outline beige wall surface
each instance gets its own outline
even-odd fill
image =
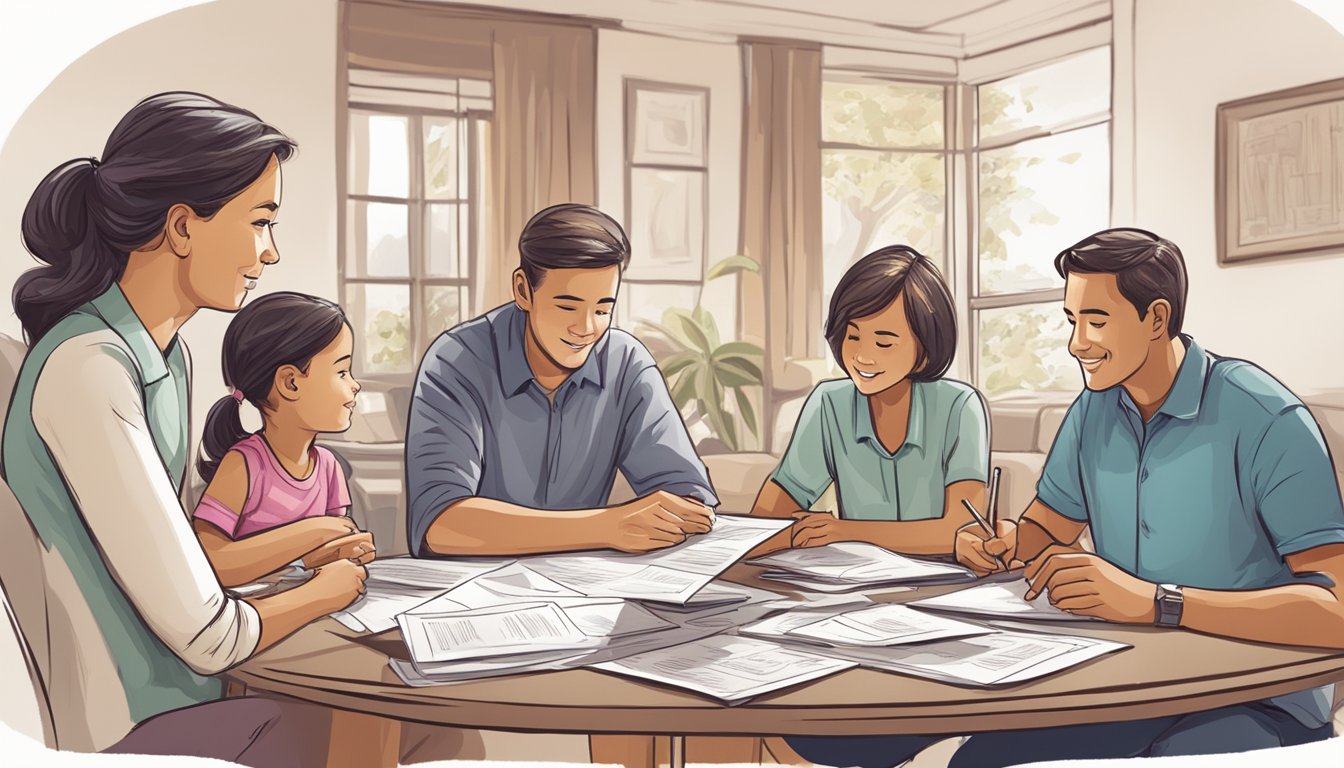
[[[1344,251],[1326,256],[1252,261],[1225,268],[1217,264],[1214,199],[1215,111],[1219,103],[1344,76],[1344,38],[1324,21],[1290,0],[1138,0],[1134,17],[1136,213],[1133,221],[1115,221],[1150,229],[1176,242],[1184,253],[1191,282],[1185,328],[1210,352],[1254,361],[1296,391],[1344,385],[1344,362],[1332,338],[1343,320],[1339,288],[1344,285]]]
[[[23,210],[36,184],[55,166],[78,156],[99,156],[115,123],[140,99],[165,90],[195,90],[251,110],[298,141],[300,152],[283,167],[282,205],[276,235],[282,262],[266,270],[258,291],[294,290],[336,298],[335,172],[337,3],[332,0],[220,0],[165,15],[125,31],[84,54],[49,85],[20,118],[0,150],[0,262],[0,283],[7,297],[17,276],[36,263],[23,247],[19,228]],[[219,355],[229,314],[201,312],[184,329],[183,336],[194,355],[193,444],[198,444],[203,419],[214,399],[224,394]],[[7,300],[0,309],[0,332],[17,337],[21,328]]]

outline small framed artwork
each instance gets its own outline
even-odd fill
[[[628,159],[630,164],[643,166],[652,165],[706,168],[707,164],[707,132],[708,88],[626,80]]]
[[[1217,109],[1215,194],[1219,264],[1232,264],[1248,260],[1307,255],[1344,250],[1344,139],[1344,78],[1266,94],[1218,105]]]

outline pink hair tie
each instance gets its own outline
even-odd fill
[[[244,393],[240,390],[233,387],[229,387],[230,393],[234,400],[241,403],[244,399]]]

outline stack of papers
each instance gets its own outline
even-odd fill
[[[953,583],[975,580],[974,572],[962,566],[907,557],[864,542],[841,542],[813,548],[790,549],[750,561],[767,569],[762,577],[819,592],[842,592],[896,585],[920,585]]]
[[[1109,653],[1130,647],[1122,643],[1085,637],[1005,631],[996,631],[982,636],[917,645],[877,649],[844,648],[828,651],[831,655],[855,661],[863,666],[963,685],[990,686],[1020,683],[1055,673]]]
[[[931,610],[1004,619],[1020,619],[1046,621],[1092,621],[1092,617],[1080,616],[1059,609],[1050,604],[1046,592],[1029,602],[1024,597],[1030,586],[1024,579],[1010,582],[984,584],[944,595],[908,603],[913,607]]]
[[[376,560],[367,565],[366,593],[349,607],[331,616],[352,631],[377,633],[396,628],[398,615],[476,577],[502,568],[513,561],[498,559],[444,559],[424,560],[402,557]]]
[[[824,656],[762,640],[731,636],[715,636],[667,648],[631,655],[619,660],[591,665],[597,669],[675,686],[713,697],[728,704],[738,704],[756,696],[817,679],[854,667],[856,662]]]
[[[534,556],[522,560],[528,568],[589,597],[616,597],[685,605],[706,585],[753,548],[793,522],[788,520],[719,515],[711,532],[692,536],[682,543],[662,550],[638,555],[604,554]]]
[[[835,647],[885,647],[988,634],[996,631],[991,628],[922,613],[898,604],[878,604],[838,610],[834,608],[819,612],[799,611],[784,614],[742,627],[740,633],[814,643]]]

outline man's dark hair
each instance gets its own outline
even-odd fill
[[[1151,232],[1135,228],[1113,228],[1097,232],[1061,252],[1055,259],[1055,267],[1060,276],[1066,278],[1070,273],[1097,274],[1115,274],[1120,293],[1136,308],[1140,320],[1145,317],[1149,306],[1158,299],[1165,299],[1171,307],[1167,331],[1170,339],[1176,337],[1181,331],[1188,288],[1186,271],[1181,251],[1174,243]]]
[[[825,327],[825,336],[838,364],[848,372],[841,350],[849,322],[883,311],[904,291],[904,309],[908,324],[920,343],[923,353],[908,377],[913,381],[930,381],[940,379],[949,368],[955,352],[957,336],[956,314],[951,294],[938,271],[927,258],[908,246],[892,245],[866,255],[847,270],[834,290]]]
[[[623,271],[629,261],[630,249],[627,237],[620,225],[604,213],[588,205],[566,203],[549,207],[535,214],[524,227],[519,240],[520,266],[532,290],[539,286],[547,269],[598,268],[619,265]]]

